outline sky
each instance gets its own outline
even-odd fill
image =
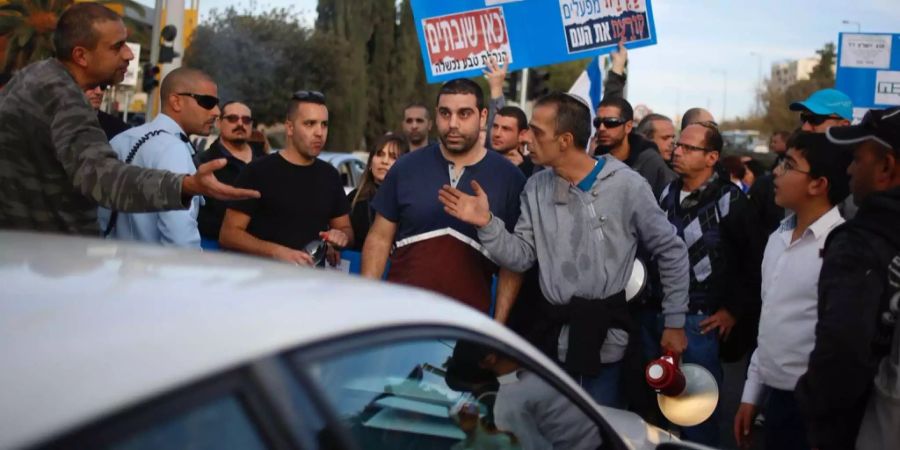
[[[657,46],[632,50],[629,55],[628,99],[633,105],[644,104],[656,112],[673,116],[679,115],[687,108],[696,106],[708,108],[721,121],[724,106],[726,119],[749,115],[755,104],[755,91],[760,79],[760,63],[763,77],[767,77],[773,62],[815,56],[815,51],[829,41],[837,43],[838,33],[856,31],[856,24],[841,24],[846,20],[860,23],[863,32],[887,32],[900,33],[900,7],[897,0],[766,0],[744,1],[708,0],[657,0],[652,2],[658,40]],[[230,6],[262,11],[277,7],[292,7],[306,24],[313,25],[317,0],[200,0],[201,24],[213,9]],[[139,0],[143,3],[153,4],[151,0]]]

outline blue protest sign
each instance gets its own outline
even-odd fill
[[[458,0],[452,1],[412,0],[412,7],[428,82],[439,82],[455,78],[481,75],[489,58],[493,57],[507,64],[510,70],[552,64],[604,54],[614,50],[620,40],[625,40],[627,48],[634,48],[653,45],[657,42],[650,0]]]
[[[840,33],[838,46],[836,80],[836,88],[850,97],[854,107],[854,119],[859,121],[868,109],[900,106],[900,34],[882,33]]]

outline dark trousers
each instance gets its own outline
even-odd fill
[[[765,438],[767,450],[808,450],[810,447],[807,441],[803,417],[800,412],[793,391],[788,391],[770,388],[765,410]]]

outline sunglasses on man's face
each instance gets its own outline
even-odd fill
[[[177,95],[181,96],[185,96],[192,97],[197,103],[201,107],[207,110],[211,110],[219,104],[219,100],[216,96],[198,94],[190,93],[178,93]]]
[[[608,129],[616,128],[625,124],[627,121],[621,118],[611,117],[596,117],[593,121],[593,126],[596,128],[600,128],[601,125]]]
[[[314,99],[320,101],[325,101],[325,97],[323,93],[316,91],[305,90],[296,91],[291,97],[295,100],[299,100],[301,101]]]
[[[244,125],[248,125],[252,124],[253,120],[251,116],[242,116],[234,114],[231,114],[221,117],[231,124],[235,124],[241,121]]]
[[[809,113],[801,113],[800,118],[801,123],[808,123],[814,126],[818,126],[821,125],[828,120],[835,119],[840,119],[834,116],[828,115],[821,115]]]

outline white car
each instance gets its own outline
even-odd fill
[[[322,152],[318,158],[330,164],[337,169],[341,177],[344,187],[345,193],[349,194],[352,190],[357,188],[360,183],[362,175],[365,171],[366,161],[361,159],[356,154],[350,153]]]
[[[607,449],[698,448],[646,423],[633,413],[597,406],[561,369],[516,335],[475,310],[425,291],[242,256],[161,248],[96,239],[16,232],[0,232],[0,387],[0,449],[50,448],[171,449],[378,449],[545,448],[533,439],[542,422],[571,421],[563,430],[583,446]],[[497,389],[495,376],[476,385],[457,349],[480,347],[517,363],[520,378],[529,372],[562,408],[551,412],[525,410],[539,427],[519,428],[519,422],[497,430],[502,414],[492,409],[506,393]]]

